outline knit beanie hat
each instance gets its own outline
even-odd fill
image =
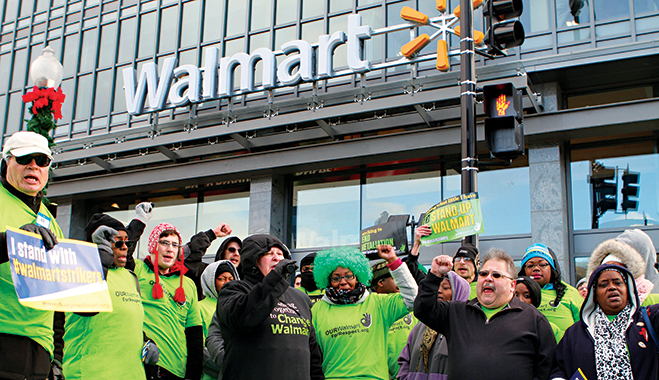
[[[371,268],[373,273],[373,277],[371,281],[371,285],[373,289],[375,289],[379,280],[386,279],[391,276],[391,274],[388,266],[386,260],[382,260],[375,263]]]
[[[522,259],[521,265],[523,268],[527,261],[533,258],[541,258],[545,260],[550,264],[552,268],[556,270],[556,266],[554,260],[549,252],[549,248],[545,245],[541,243],[537,243],[528,247],[525,254]]]
[[[477,268],[478,266],[478,261],[477,263],[479,253],[478,249],[474,246],[472,244],[466,243],[466,244],[462,246],[459,248],[454,256],[454,260],[456,258],[463,257],[470,258],[473,262],[475,267]]]
[[[153,299],[159,299],[163,297],[163,291],[162,286],[159,282],[158,257],[158,244],[161,234],[165,231],[174,231],[178,237],[179,243],[179,254],[181,251],[182,240],[180,232],[172,225],[168,223],[161,223],[154,228],[150,234],[148,242],[148,252],[155,256],[155,262],[153,263],[155,276],[155,283],[152,292]],[[178,266],[181,270],[180,279],[180,284],[175,293],[173,300],[179,303],[183,303],[186,301],[185,294],[182,283],[183,283],[183,275],[185,271],[184,268],[182,255],[176,255],[181,257],[178,258]]]

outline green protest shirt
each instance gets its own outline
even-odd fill
[[[303,286],[300,286],[296,289],[304,293],[310,298],[311,304],[312,306],[321,299],[325,292],[325,289],[317,289],[313,291],[309,291],[304,288]]]
[[[557,345],[558,344],[564,335],[564,331],[559,328],[558,326],[551,322],[549,322],[550,325],[554,334]]]
[[[494,315],[505,307],[507,304],[500,307],[494,309],[488,308],[480,304],[481,308],[485,314],[488,321],[493,315]]]
[[[542,298],[541,303],[538,309],[547,319],[548,321],[553,323],[564,332],[568,328],[573,324],[580,319],[579,314],[583,299],[575,288],[563,282],[567,287],[564,295],[558,307],[553,307],[553,302],[556,297],[556,291],[552,289],[542,289]]]
[[[470,287],[471,291],[470,290],[469,300],[476,298],[477,298],[477,282],[475,279],[474,281],[470,283]]]
[[[54,312],[22,306],[19,302],[11,275],[10,262],[0,264],[0,333],[25,336],[35,341],[50,353],[52,358],[54,348],[53,339],[53,324]],[[0,185],[0,232],[5,232],[8,226],[19,228],[26,224],[35,223],[37,216],[28,206]],[[63,233],[52,215],[42,202],[40,212],[50,218],[50,229],[58,239],[64,238]]]
[[[217,300],[207,296],[207,297],[200,301],[199,302],[199,306],[203,323],[203,329],[204,339],[206,338],[208,333],[208,329],[212,321],[213,315],[215,314],[217,307]]]
[[[653,293],[651,293],[647,295],[646,299],[642,302],[641,306],[648,306],[652,305],[659,304],[659,294]]]
[[[362,303],[343,305],[330,304],[323,299],[315,304],[312,309],[312,318],[319,345],[323,354],[323,370],[326,379],[339,378],[356,378],[389,380],[387,357],[387,336],[389,329],[395,321],[409,313],[400,294],[384,294],[370,293]]]
[[[153,299],[152,291],[155,280],[154,272],[142,260],[135,260],[135,273],[138,275],[144,309],[144,331],[156,344],[160,352],[160,356],[157,365],[168,370],[173,374],[181,378],[185,377],[187,358],[187,345],[185,331],[186,327],[202,326],[203,322],[197,299],[197,290],[192,280],[187,277],[183,276],[183,286],[186,296],[186,301],[182,306],[172,299],[180,283],[180,275],[166,276],[159,276],[163,291],[163,298]]]
[[[401,353],[407,342],[407,340],[412,329],[418,322],[418,321],[411,312],[394,323],[389,330],[387,338],[388,354],[388,359],[389,373],[392,378],[395,378],[399,370],[398,357],[399,359]]]
[[[63,372],[66,379],[96,379],[111,378],[131,380],[142,380],[146,377],[141,359],[141,352],[143,344],[142,329],[144,317],[144,311],[134,275],[124,268],[112,268],[108,270],[107,281],[113,308],[113,312],[101,312],[93,316],[84,317],[74,313],[66,313],[64,342]]]

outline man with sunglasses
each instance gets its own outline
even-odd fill
[[[488,251],[484,258],[477,282],[477,297],[466,302],[458,301],[442,301],[437,299],[437,291],[445,275],[451,270],[453,263],[451,257],[444,255],[435,257],[432,262],[431,269],[426,278],[420,285],[414,308],[416,317],[432,329],[445,335],[448,344],[449,360],[449,368],[448,379],[548,379],[551,370],[556,342],[551,328],[545,317],[532,306],[524,303],[514,296],[516,284],[514,261],[504,250],[492,248]]]
[[[53,338],[53,312],[24,307],[19,302],[15,291],[8,260],[5,230],[7,226],[24,229],[41,235],[46,249],[50,250],[63,235],[61,230],[54,218],[42,201],[42,191],[47,182],[52,155],[46,138],[34,132],[15,132],[5,143],[3,148],[0,177],[0,246],[0,378],[11,379],[42,379],[47,378],[54,349]]]
[[[479,266],[479,252],[477,248],[471,244],[467,243],[459,248],[453,258],[453,271],[455,272],[469,283],[471,288],[469,299],[472,299],[476,297],[476,289]]]

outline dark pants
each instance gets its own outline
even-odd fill
[[[165,369],[158,366],[150,365],[145,365],[145,369],[147,380],[184,380],[184,379],[172,374],[172,373]]]
[[[43,380],[47,378],[50,371],[51,362],[50,355],[43,347],[33,340],[27,337],[0,333],[0,379],[13,380]]]

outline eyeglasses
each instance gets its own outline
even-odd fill
[[[131,248],[135,246],[135,242],[128,240],[115,240],[114,243],[115,248],[119,249],[123,249],[124,245],[128,248]]]
[[[472,262],[473,264],[473,259],[472,259],[468,257],[455,257],[453,260],[454,263],[461,261],[465,262]]]
[[[24,166],[28,165],[34,160],[36,164],[40,167],[44,168],[49,166],[52,160],[48,156],[44,155],[26,155],[24,156],[14,156],[17,163]]]
[[[356,275],[352,274],[348,274],[343,276],[338,276],[330,277],[330,281],[333,283],[338,283],[343,279],[347,280],[345,281],[350,281],[354,279]]]
[[[164,240],[160,240],[159,243],[161,245],[164,247],[169,248],[171,245],[174,249],[178,249],[180,246],[180,244],[175,242],[172,242]]]
[[[227,249],[230,253],[234,253],[236,252],[240,253],[241,249],[238,248],[238,249],[234,247],[228,247]]]
[[[529,263],[525,264],[524,267],[525,269],[529,269],[530,270],[537,266],[538,267],[541,269],[543,269],[550,265],[550,264],[546,262],[542,262],[540,263],[535,264]]]
[[[501,273],[492,271],[493,272],[487,271],[479,271],[478,273],[479,277],[485,278],[491,275],[493,279],[497,280],[503,277],[511,280],[515,280],[515,279],[509,276],[502,274]]]

